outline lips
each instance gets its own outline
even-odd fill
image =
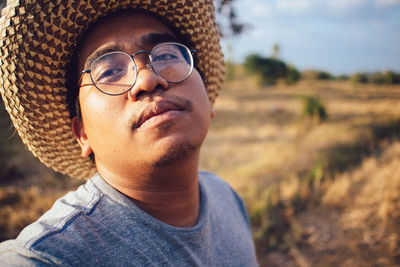
[[[190,111],[192,106],[190,102],[187,100],[179,98],[172,99],[165,99],[148,104],[138,115],[134,120],[132,125],[132,129],[139,128],[145,122],[153,117],[169,111]]]

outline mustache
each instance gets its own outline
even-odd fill
[[[193,110],[193,106],[192,102],[184,98],[176,96],[164,96],[159,100],[153,101],[146,105],[142,110],[138,112],[133,115],[131,120],[130,120],[129,124],[132,130],[139,128],[143,123],[152,117],[165,112],[174,110],[179,111],[186,111],[190,112]]]

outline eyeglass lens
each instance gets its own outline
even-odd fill
[[[115,95],[122,94],[129,90],[135,83],[137,75],[137,68],[135,63],[131,56],[124,52],[116,51],[101,56],[92,63],[91,68],[90,75],[93,82],[98,89],[107,94]],[[191,53],[187,47],[177,43],[163,43],[154,47],[150,54],[150,62],[156,74],[171,83],[175,83],[180,82],[188,78],[193,69],[193,61]]]

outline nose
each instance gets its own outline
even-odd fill
[[[151,66],[147,65],[142,65],[139,67],[138,65],[137,72],[138,72],[135,84],[128,93],[128,95],[133,101],[137,100],[138,96],[146,93],[150,94],[158,89],[166,90],[168,87],[168,82],[164,79],[155,73]]]

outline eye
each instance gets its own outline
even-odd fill
[[[158,53],[155,55],[153,55],[152,60],[153,62],[160,61],[166,61],[178,59],[178,56],[176,52],[171,51],[169,52],[164,52]]]
[[[123,76],[125,72],[124,69],[119,66],[110,66],[106,67],[100,69],[102,70],[97,70],[98,74],[95,80],[97,81],[95,82],[112,82],[117,81]]]
[[[91,74],[94,82],[98,84],[99,83],[105,84],[108,83],[115,83],[119,81],[129,72],[128,69],[132,63],[131,58],[127,54],[119,52],[113,52],[115,53],[110,53],[103,56],[94,61],[91,67]]]
[[[126,72],[126,68],[121,67],[123,66],[113,65],[98,65],[93,69],[92,74],[93,79],[95,83],[113,83],[118,81],[124,76]]]

